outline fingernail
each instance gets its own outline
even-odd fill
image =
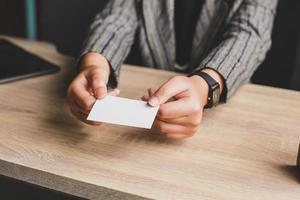
[[[152,106],[154,107],[159,105],[159,99],[156,97],[152,97],[149,101],[148,103]]]

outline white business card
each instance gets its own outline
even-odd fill
[[[148,103],[144,101],[134,100],[125,98],[110,96],[108,96],[103,99],[96,101],[93,107],[88,116],[87,120],[95,121],[128,126],[151,129],[153,123],[159,107],[152,107],[147,104]]]

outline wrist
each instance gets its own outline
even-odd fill
[[[110,65],[107,59],[102,55],[98,53],[90,52],[92,53],[87,53],[82,59],[81,63],[80,64],[81,67],[80,68],[81,70],[80,71],[86,70],[88,69],[98,67],[96,68],[101,68],[101,70],[104,70],[108,75],[109,76],[111,70],[110,69]]]
[[[194,84],[196,88],[197,91],[200,91],[199,99],[201,104],[203,107],[208,103],[209,87],[208,83],[200,76],[196,75],[192,76],[190,78]]]

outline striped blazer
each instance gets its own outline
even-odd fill
[[[206,0],[203,6],[196,25],[191,54],[189,62],[184,70],[187,74],[205,67],[209,67],[218,71],[223,77],[225,81],[225,98],[230,97],[243,83],[248,82],[255,70],[262,63],[271,44],[271,35],[274,17],[276,10],[277,0]],[[115,87],[114,83],[119,75],[121,66],[129,53],[134,42],[137,45],[141,54],[142,64],[148,67],[173,71],[176,71],[176,51],[174,21],[174,0],[110,0],[104,9],[95,18],[91,25],[81,53],[81,56],[89,52],[96,52],[100,53],[106,57],[112,66],[114,72],[109,82],[109,86]]]

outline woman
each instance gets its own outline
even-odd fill
[[[204,107],[210,108],[221,102],[225,102],[240,86],[249,81],[254,71],[263,60],[271,44],[271,33],[277,2],[276,0],[190,0],[185,1],[175,0],[153,0],[149,1],[143,0],[111,0],[103,11],[97,15],[92,24],[81,55],[79,64],[80,72],[71,84],[68,91],[68,101],[72,112],[79,120],[91,124],[96,124],[86,120],[88,114],[96,99],[100,99],[108,95],[118,95],[117,82],[121,66],[133,47],[137,48],[139,53],[140,65],[165,70],[185,72],[190,76],[176,76],[167,81],[157,90],[149,88],[148,94],[142,98],[152,106],[160,105],[159,111],[154,124],[169,138],[183,138],[192,136],[197,131],[201,121]]]

